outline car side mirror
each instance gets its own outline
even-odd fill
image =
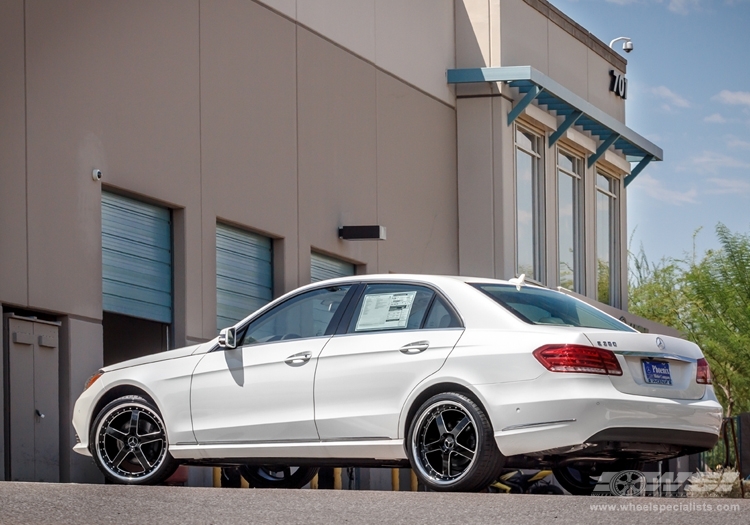
[[[221,348],[228,349],[232,349],[236,348],[237,344],[236,337],[236,327],[229,327],[221,330],[219,336],[218,343]]]

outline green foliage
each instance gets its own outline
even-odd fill
[[[650,263],[642,249],[637,255],[631,254],[631,272],[629,298],[629,309],[633,313],[679,330],[702,348],[711,366],[717,394],[728,415],[750,410],[750,236],[733,233],[720,223],[715,230],[722,249],[708,252],[698,261],[694,253],[688,260],[664,259],[657,264]]]
[[[611,304],[610,299],[610,274],[611,276],[609,265],[607,261],[601,259],[597,259],[597,300],[606,304]]]

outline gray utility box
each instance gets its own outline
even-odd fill
[[[4,352],[1,371],[4,385],[1,402],[3,406],[3,431],[0,440],[0,450],[3,458],[0,472],[7,481],[35,481],[58,482],[60,473],[59,452],[59,323],[44,321],[35,318],[21,317],[14,314],[5,314],[3,326]]]

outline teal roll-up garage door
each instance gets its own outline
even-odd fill
[[[172,320],[172,243],[170,210],[111,193],[102,192],[102,250],[103,310],[110,312],[171,324]]]
[[[311,282],[316,282],[328,279],[353,275],[355,274],[355,266],[350,263],[325,255],[314,252],[311,253]]]
[[[217,330],[234,324],[273,299],[272,240],[266,237],[221,224],[217,224],[216,231],[217,319]]]

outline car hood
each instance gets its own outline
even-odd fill
[[[149,355],[142,357],[121,362],[102,368],[103,372],[108,372],[125,368],[174,359],[185,357],[191,355],[203,345],[199,344],[195,345]]]

